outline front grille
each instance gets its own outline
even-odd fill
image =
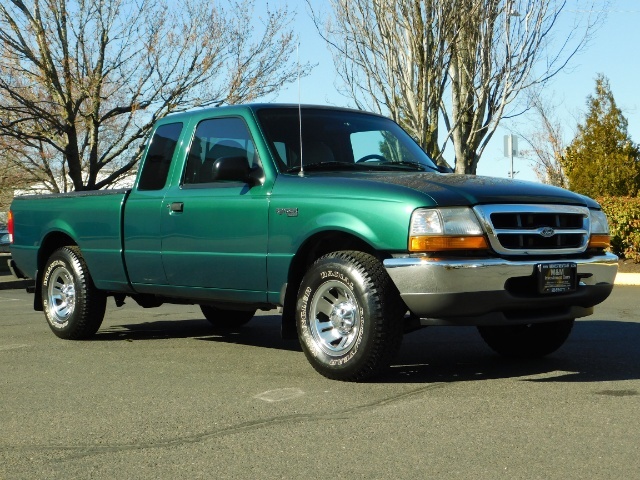
[[[551,238],[545,238],[536,233],[532,234],[502,234],[498,235],[498,239],[501,245],[508,249],[540,249],[551,250],[561,248],[580,248],[582,244],[584,235],[580,234],[563,234],[555,235]]]
[[[574,213],[522,213],[518,212],[504,213],[495,212],[491,214],[491,220],[495,228],[500,229],[515,229],[522,228],[535,229],[547,226],[560,229],[581,229],[583,226],[583,215]]]
[[[571,254],[584,252],[588,243],[589,229],[589,213],[587,207],[582,207],[555,205],[483,205],[474,209],[482,221],[489,238],[492,248],[498,253],[508,255],[538,255]]]

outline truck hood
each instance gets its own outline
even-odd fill
[[[599,208],[598,204],[589,198],[561,188],[538,183],[499,178],[468,175],[402,172],[340,172],[339,177],[367,182],[391,185],[407,188],[419,192],[428,196],[439,206],[465,205],[519,203],[540,204],[545,203],[587,206],[591,208]]]

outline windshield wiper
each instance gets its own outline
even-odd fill
[[[308,164],[303,165],[304,170],[318,171],[325,170],[331,171],[332,170],[347,170],[360,169],[360,166],[353,163],[342,162],[334,161],[327,161],[325,162],[319,162]],[[300,165],[288,169],[284,173],[294,173],[300,171]]]
[[[373,169],[377,168],[379,170],[399,170],[408,169],[416,171],[424,171],[428,170],[439,171],[438,169],[428,165],[416,162],[402,161],[387,161],[383,162],[366,164]]]
[[[435,171],[439,171],[438,169],[429,165],[415,162],[401,161],[397,162],[390,162],[382,164],[382,165],[391,167],[395,166],[406,167],[410,167],[416,170],[423,171],[427,169]]]
[[[315,171],[328,171],[351,170],[382,171],[402,170],[425,171],[427,170],[440,171],[436,168],[415,162],[399,161],[401,162],[361,163],[354,163],[334,161],[328,161],[324,162],[319,162],[308,164],[304,164],[304,170]],[[300,171],[300,165],[285,170],[285,173],[295,173]]]

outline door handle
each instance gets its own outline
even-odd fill
[[[184,209],[184,205],[183,202],[173,202],[169,204],[167,204],[167,207],[172,211],[170,212],[182,213]]]

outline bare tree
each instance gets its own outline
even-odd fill
[[[455,0],[457,14],[457,36],[452,43],[452,58],[449,69],[449,77],[451,81],[451,110],[443,108],[444,121],[452,135],[456,156],[456,173],[475,173],[480,158],[507,109],[521,92],[533,86],[542,84],[562,70],[573,56],[584,46],[594,25],[589,19],[582,29],[574,28],[552,50],[554,29],[567,5],[567,0]]]
[[[334,14],[332,19],[320,26],[319,14],[314,14],[314,19],[319,30],[332,47],[336,69],[346,88],[346,93],[355,101],[358,108],[370,110],[389,115],[404,127],[433,158],[439,159],[441,155],[438,136],[438,118],[441,101],[445,86],[449,57],[447,39],[452,36],[452,3],[440,0],[330,0]]]
[[[563,138],[563,132],[561,122],[554,117],[554,107],[543,100],[539,92],[532,91],[528,101],[532,105],[535,121],[536,129],[524,138],[531,147],[521,152],[522,156],[532,159],[534,172],[539,180],[544,183],[564,188],[569,187],[567,178],[562,167],[563,156],[567,145]]]
[[[197,106],[209,106],[250,101],[274,92],[286,83],[295,80],[297,71],[290,59],[296,40],[289,27],[292,16],[285,7],[269,11],[259,26],[253,15],[254,0],[231,0],[213,3],[202,0],[182,0],[171,8],[163,1],[135,0],[9,0],[0,4],[0,136],[4,145],[22,153],[11,157],[54,191],[97,189],[112,183],[136,164],[143,149],[142,139],[147,135],[154,121],[171,113]]]
[[[422,144],[432,156],[438,156],[450,138],[454,146],[457,173],[475,173],[479,160],[501,119],[515,112],[507,111],[522,91],[545,82],[564,68],[569,60],[583,47],[597,19],[587,18],[585,23],[579,23],[560,39],[553,38],[558,23],[567,10],[567,0],[331,0],[333,15],[322,31],[336,53],[336,64],[349,93],[358,106],[370,103],[380,110],[385,109],[415,135],[411,127],[425,121],[428,125],[422,130],[437,133],[440,118],[446,128],[442,146],[434,149],[418,135]],[[423,121],[410,106],[425,79],[438,79],[426,97],[429,114]],[[420,50],[412,47],[421,44],[433,46],[429,55],[419,55]],[[420,12],[420,29],[406,18],[416,20],[416,12]],[[441,117],[432,113],[436,96]],[[424,72],[424,76],[408,74],[412,72]],[[590,6],[581,5],[581,9],[588,11]]]
[[[24,168],[22,162],[15,161],[18,154],[22,157],[23,152],[19,143],[11,139],[5,139],[0,136],[0,216],[9,210],[9,206],[14,195],[14,190],[26,188],[34,182],[34,178],[28,170]],[[0,223],[4,223],[7,218],[0,218]]]

